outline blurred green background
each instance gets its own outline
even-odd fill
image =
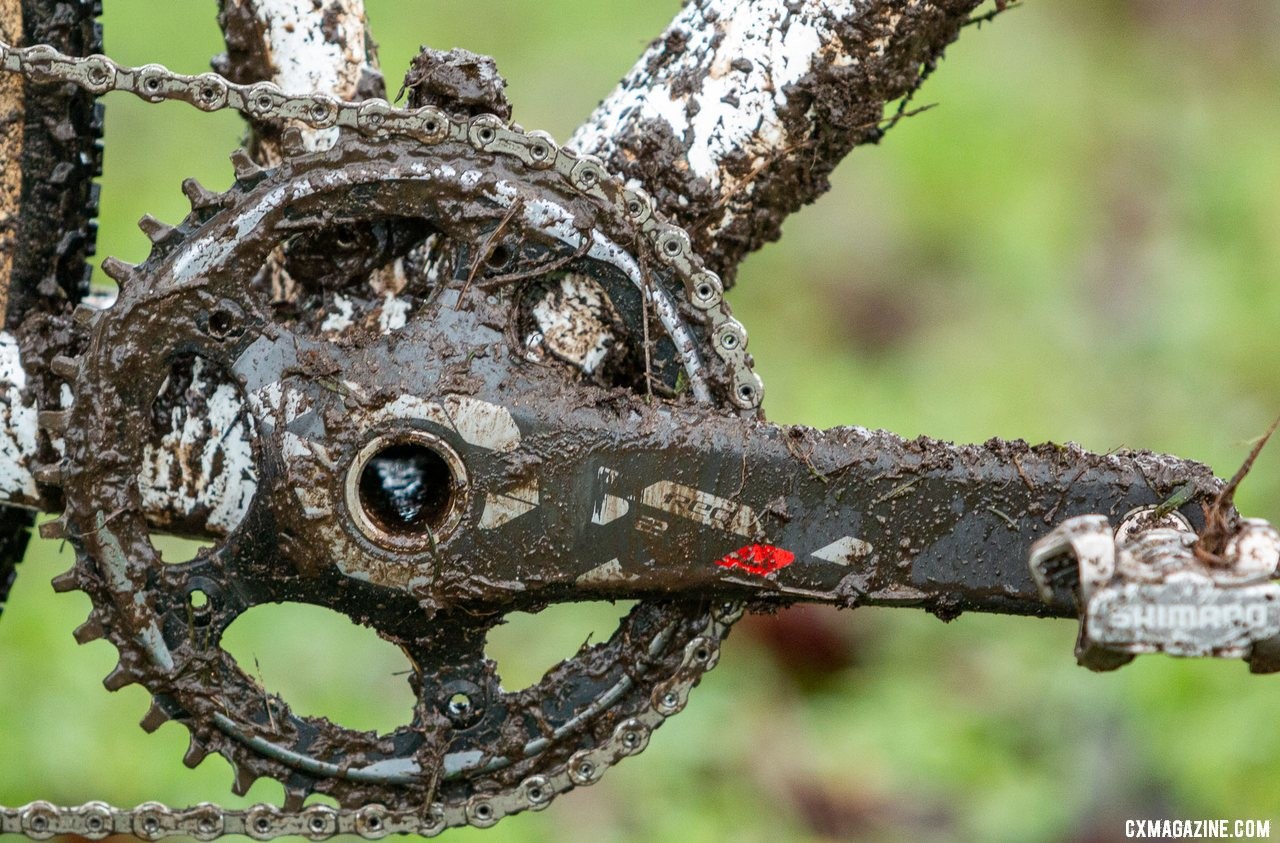
[[[730,301],[749,329],[773,420],[822,426],[849,423],[970,442],[996,436],[1077,441],[1096,451],[1135,445],[1202,459],[1228,475],[1280,406],[1280,16],[1274,0],[1038,0],[962,37],[916,100],[941,106],[896,127],[880,147],[857,150],[836,173],[834,191],[789,220],[783,240],[749,259]],[[913,611],[802,612],[744,623],[687,711],[660,730],[646,754],[544,811],[450,839],[558,841],[902,839],[1106,840],[1123,836],[1123,819],[1165,817],[1280,818],[1280,690],[1239,663],[1180,662],[1151,656],[1113,675],[1095,676],[1073,665],[1074,623],[966,616],[948,625]],[[215,756],[194,772],[180,765],[186,731],[171,723],[150,737],[133,725],[147,707],[141,688],[108,695],[99,685],[115,654],[106,642],[78,648],[69,634],[89,608],[83,595],[53,596],[48,581],[71,561],[54,543],[34,542],[0,630],[0,801],[246,802],[280,799],[276,785],[261,781],[244,801],[229,796],[230,770]],[[419,43],[492,53],[508,78],[517,120],[565,139],[678,8],[677,2],[367,0],[391,89]],[[402,659],[372,635],[315,612],[256,610],[232,630],[237,655],[258,662],[269,689],[354,727],[388,727],[409,716]],[[178,182],[190,174],[217,188],[228,184],[239,118],[110,97],[100,252],[138,261],[147,245],[132,223],[145,211],[172,221],[185,211]],[[221,46],[211,1],[107,0],[107,50],[119,60],[200,72]],[[530,680],[595,628],[603,635],[621,608],[595,605],[511,625],[493,646],[506,677]],[[1238,498],[1246,512],[1280,519],[1280,447],[1264,455]]]

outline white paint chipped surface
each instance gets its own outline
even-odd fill
[[[225,382],[213,385],[205,370],[204,360],[196,358],[190,390],[205,397],[208,413],[194,417],[185,403],[176,404],[170,411],[169,427],[158,444],[149,443],[144,447],[139,483],[144,509],[163,520],[185,520],[193,512],[208,511],[208,527],[219,533],[226,533],[233,529],[245,515],[257,486],[249,425],[234,384]]]
[[[727,172],[724,165],[731,154],[762,166],[792,146],[778,115],[787,103],[786,87],[807,77],[818,62],[840,65],[856,61],[837,40],[833,22],[857,14],[868,5],[862,0],[706,0],[686,5],[662,37],[642,55],[631,72],[572,137],[567,145],[608,158],[616,138],[648,120],[659,120],[670,126],[673,136],[687,144],[689,171],[726,196],[750,179],[756,167],[749,165],[736,175]],[[674,56],[665,46],[669,36],[686,39],[684,49]]]
[[[35,502],[38,492],[32,471],[38,448],[38,433],[37,410],[34,400],[25,393],[27,378],[21,363],[18,342],[7,330],[0,333],[0,442],[0,494],[7,503]]]
[[[532,312],[542,334],[545,347],[557,356],[589,374],[594,373],[604,361],[615,339],[608,316],[613,309],[600,285],[588,276],[577,273],[569,273],[562,277],[558,288],[552,290],[534,305]]]
[[[251,5],[255,17],[263,28],[268,42],[265,46],[275,72],[272,80],[288,94],[328,93],[344,100],[356,99],[362,75],[367,66],[365,13],[363,0],[327,0],[322,4],[309,0],[229,0],[233,3]],[[303,130],[304,144],[311,150],[331,148],[336,141],[338,129]],[[326,16],[331,36],[326,35]]]
[[[333,297],[333,310],[328,313],[320,328],[321,332],[341,332],[351,327],[354,321],[354,306],[352,301],[340,293],[335,293]]]

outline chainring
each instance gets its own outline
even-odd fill
[[[596,161],[556,149],[541,133],[524,133],[484,116],[441,127],[430,142],[370,139],[346,133],[330,152],[292,153],[275,171],[259,171],[240,158],[237,182],[223,195],[188,187],[194,210],[176,229],[150,227],[155,246],[142,267],[103,263],[122,285],[117,303],[94,319],[91,341],[72,385],[76,400],[67,415],[45,414],[68,443],[61,478],[67,506],[60,527],[77,549],[77,564],[54,585],[87,592],[94,607],[77,640],[107,637],[121,653],[107,688],[141,682],[155,698],[144,728],[177,719],[191,730],[190,766],[217,751],[233,764],[239,794],[264,775],[284,783],[288,810],[321,793],[349,808],[373,804],[421,815],[425,832],[459,824],[488,825],[510,812],[544,807],[557,793],[596,781],[608,765],[643,749],[653,728],[683,707],[688,692],[717,660],[719,643],[741,611],[737,606],[642,600],[608,641],[585,648],[524,691],[507,693],[484,649],[485,633],[509,611],[541,608],[519,603],[517,583],[474,583],[471,597],[440,596],[433,559],[448,548],[450,520],[478,517],[486,501],[466,489],[506,466],[501,446],[469,432],[463,415],[486,414],[490,429],[504,421],[483,396],[498,395],[532,365],[513,327],[522,289],[562,272],[593,277],[626,314],[641,313],[634,339],[650,348],[650,325],[681,369],[666,401],[716,401],[751,413],[759,397],[758,378],[737,366],[746,337],[719,300],[719,281],[688,253],[688,236],[659,219],[646,195],[610,180]],[[241,522],[213,547],[184,564],[163,564],[142,511],[137,473],[154,405],[176,364],[193,357],[232,385],[252,418],[256,491]],[[284,600],[325,606],[373,628],[410,655],[416,704],[413,721],[387,735],[355,732],[324,718],[302,717],[266,691],[219,646],[223,631],[251,606]],[[269,297],[247,283],[278,249],[306,238],[325,244],[333,233],[406,228],[430,232],[453,245],[450,273],[416,303],[402,328],[336,342],[280,318]],[[391,425],[438,445],[468,465],[451,479],[459,503],[413,543],[381,542],[353,518],[350,463]],[[438,395],[446,383],[451,395],[425,406],[420,396]]]

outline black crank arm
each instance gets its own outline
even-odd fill
[[[1199,504],[1219,491],[1220,483],[1205,465],[1175,457],[1131,450],[1099,456],[1076,447],[997,441],[965,446],[856,428],[817,429],[779,426],[713,414],[606,402],[556,414],[512,409],[525,435],[502,487],[473,502],[474,538],[467,561],[439,583],[460,593],[508,588],[515,602],[600,596],[728,595],[788,602],[806,600],[845,605],[920,605],[946,617],[965,610],[1021,614],[1075,616],[1065,596],[1048,604],[1039,596],[1027,568],[1029,545],[1067,517],[1089,512],[1120,516],[1132,508],[1171,501],[1197,525],[1204,521]],[[545,408],[545,399],[515,404]]]

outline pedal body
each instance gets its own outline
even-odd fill
[[[1072,587],[1081,616],[1076,652],[1080,664],[1094,670],[1112,670],[1147,652],[1182,657],[1245,658],[1256,673],[1280,670],[1280,584],[1275,581],[1280,560],[1280,531],[1262,519],[1246,519],[1219,560],[1206,560],[1193,549],[1199,536],[1182,515],[1149,507],[1131,511],[1114,530],[1105,516],[1089,515],[1068,519],[1033,545],[1028,563],[1042,595],[1049,600],[1057,588]]]

